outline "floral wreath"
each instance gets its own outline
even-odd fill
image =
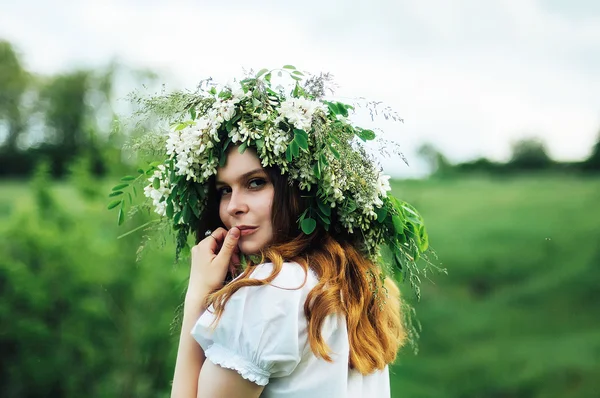
[[[419,275],[426,270],[417,267],[417,261],[428,248],[428,237],[423,219],[413,206],[394,197],[391,193],[389,178],[369,153],[365,144],[377,138],[374,131],[356,126],[347,118],[356,106],[325,98],[329,74],[306,76],[289,64],[280,69],[272,70],[264,69],[241,80],[222,86],[215,85],[210,79],[202,82],[195,93],[176,93],[143,100],[141,113],[152,114],[170,125],[169,132],[154,133],[154,141],[142,137],[131,147],[136,150],[146,150],[159,155],[162,160],[151,163],[148,170],[139,169],[139,177],[125,176],[109,196],[116,198],[108,205],[109,209],[118,208],[120,225],[124,219],[126,200],[122,196],[134,180],[150,182],[144,188],[144,195],[151,201],[152,209],[176,231],[176,257],[188,246],[188,236],[196,231],[207,205],[209,180],[225,162],[228,148],[236,145],[241,153],[248,148],[254,148],[263,167],[277,166],[292,184],[296,184],[310,204],[297,221],[302,232],[308,236],[318,228],[335,233],[342,233],[354,237],[360,252],[380,265],[382,279],[396,270],[402,271],[402,280],[408,279],[419,298]],[[274,76],[293,83],[285,86],[271,84]],[[367,103],[372,116],[378,114],[377,103]],[[385,118],[399,119],[387,107],[383,113]],[[389,148],[389,143],[385,142],[383,147]]]

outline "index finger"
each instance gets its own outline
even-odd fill
[[[220,227],[211,233],[211,234],[214,239],[218,245],[220,247],[221,247],[227,235],[227,230],[221,227]]]

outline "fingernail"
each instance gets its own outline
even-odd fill
[[[240,235],[240,231],[237,227],[233,227],[235,228],[230,229],[229,234],[233,237],[238,238]]]

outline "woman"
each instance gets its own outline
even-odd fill
[[[376,138],[374,132],[352,125],[346,118],[352,106],[323,100],[324,77],[310,77],[301,84],[303,74],[288,65],[278,72],[287,72],[295,82],[291,92],[275,91],[271,86],[271,72],[264,70],[229,87],[210,87],[191,97],[182,96],[188,118],[180,117],[166,140],[166,160],[156,167],[144,194],[152,199],[156,212],[170,220],[177,233],[178,252],[186,246],[188,235],[195,232],[197,245],[192,248],[191,269],[171,397],[390,397],[388,366],[408,336],[401,318],[399,290],[390,277],[387,263],[400,268],[413,283],[419,270],[414,263],[427,247],[427,236],[422,220],[413,207],[391,196],[387,178],[357,140],[367,141]],[[240,268],[240,256],[246,265]]]
[[[296,219],[302,209],[293,205],[299,198],[289,192],[285,180],[274,169],[270,172],[263,169],[257,156],[251,149],[242,153],[229,149],[226,166],[218,170],[216,187],[219,197],[218,213],[225,228],[219,228],[193,248],[191,272],[185,305],[183,325],[173,385],[173,397],[206,397],[258,397],[265,388],[265,396],[309,397],[386,397],[390,395],[387,364],[392,362],[406,336],[399,315],[398,291],[389,278],[386,286],[391,292],[385,306],[381,311],[372,295],[367,271],[376,271],[376,266],[364,259],[347,243],[345,248],[327,233],[304,235],[291,220]],[[237,247],[243,254],[255,254],[273,242],[281,242],[270,245],[265,254],[265,259],[273,263],[264,263],[222,288],[226,273],[237,261]],[[216,294],[209,300],[215,302],[220,297],[229,297],[229,302],[212,313],[205,311],[206,297],[216,289]],[[222,316],[214,331],[209,327],[219,312]],[[314,302],[304,317],[306,298]],[[209,361],[205,360],[205,349],[210,349]]]

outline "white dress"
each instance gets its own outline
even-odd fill
[[[265,386],[261,397],[312,398],[371,398],[390,397],[389,371],[387,365],[383,370],[364,376],[348,367],[349,345],[345,320],[342,315],[332,314],[326,318],[322,331],[323,338],[331,350],[332,363],[317,357],[311,351],[307,336],[307,323],[304,313],[304,303],[308,293],[319,282],[314,272],[309,271],[306,283],[302,288],[293,290],[301,285],[305,278],[303,267],[295,263],[284,263],[281,272],[268,286],[244,287],[235,292],[226,305],[222,316],[214,330],[210,326],[214,316],[212,307],[205,311],[194,326],[191,333],[204,350],[207,359],[222,367],[235,370],[243,377],[257,384]],[[258,265],[251,275],[252,278],[263,279],[269,276],[273,268],[271,263]]]

